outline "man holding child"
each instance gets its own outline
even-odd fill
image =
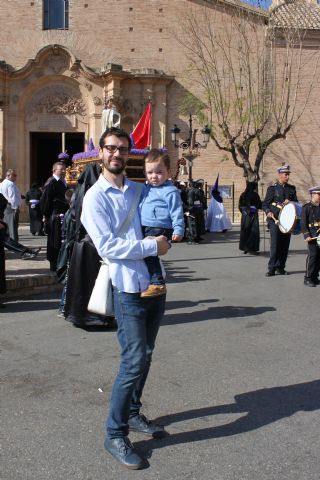
[[[100,156],[102,163],[102,172],[98,180],[87,192],[84,199],[81,219],[101,258],[107,258],[110,263],[110,274],[113,286],[115,314],[118,325],[117,335],[121,350],[120,367],[113,386],[108,417],[106,423],[105,449],[123,465],[132,469],[144,468],[146,462],[135,449],[128,438],[129,430],[155,437],[163,435],[164,431],[163,427],[149,420],[140,413],[142,393],[148,374],[159,326],[164,313],[166,294],[141,298],[141,292],[147,290],[150,282],[150,277],[144,258],[165,255],[170,247],[167,239],[164,235],[143,238],[138,208],[134,213],[126,233],[119,237],[117,233],[125,222],[133,204],[136,192],[140,185],[126,178],[124,172],[131,146],[130,136],[123,129],[112,127],[105,131],[100,140]]]

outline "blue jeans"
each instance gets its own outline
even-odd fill
[[[155,343],[161,320],[164,314],[165,306],[165,295],[154,297],[141,298],[139,293],[129,293],[121,292],[114,288],[114,308],[118,326],[117,335],[121,350],[120,367],[113,386],[108,417],[106,421],[106,431],[109,438],[123,437],[128,435],[128,418],[139,414],[141,406],[140,398],[148,375]]]
[[[64,313],[65,309],[66,293],[66,283],[63,288],[61,297],[59,307],[59,313]]]
[[[164,285],[165,283],[159,258],[158,256],[151,256],[144,259],[147,266],[150,277],[150,284],[155,285]],[[168,240],[171,240],[173,232],[173,229],[169,229],[156,227],[143,226],[142,228],[144,237],[149,236],[157,236],[162,235],[166,236]]]

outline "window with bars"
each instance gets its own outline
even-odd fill
[[[43,0],[43,30],[54,29],[69,29],[69,0]]]

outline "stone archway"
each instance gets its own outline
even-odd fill
[[[59,83],[51,83],[41,88],[32,95],[26,105],[25,110],[25,134],[28,138],[30,143],[30,179],[42,182],[45,180],[44,176],[49,176],[52,165],[60,152],[68,150],[68,154],[72,156],[75,153],[84,149],[84,137],[87,136],[88,125],[87,116],[87,106],[82,97],[80,89],[78,85],[70,85],[60,80]],[[72,149],[70,140],[76,138],[78,135],[79,143],[76,142],[77,148]],[[47,144],[47,153],[44,152],[43,146]]]

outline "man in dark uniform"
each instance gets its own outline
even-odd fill
[[[308,247],[308,252],[306,262],[306,271],[304,279],[304,284],[310,287],[314,287],[320,283],[318,278],[320,267],[320,246],[317,245],[316,237],[319,237],[320,227],[320,186],[319,186],[308,189],[311,195],[311,201],[310,201],[303,205],[301,216],[301,230]]]
[[[289,165],[283,165],[277,169],[278,175],[278,181],[274,184],[268,187],[265,198],[263,202],[262,207],[267,216],[268,225],[270,232],[270,256],[268,264],[268,271],[265,276],[269,277],[274,276],[276,273],[280,275],[287,275],[285,268],[290,242],[291,234],[289,233],[283,234],[276,223],[283,206],[290,202],[298,202],[295,186],[288,183],[289,179],[290,171]]]
[[[68,189],[64,178],[66,170],[64,162],[54,162],[52,169],[53,174],[51,179],[46,185],[40,201],[41,210],[43,215],[47,234],[47,259],[50,263],[50,270],[55,271],[59,252],[61,245],[61,227],[64,215],[68,208],[68,204],[65,198],[65,191]]]

